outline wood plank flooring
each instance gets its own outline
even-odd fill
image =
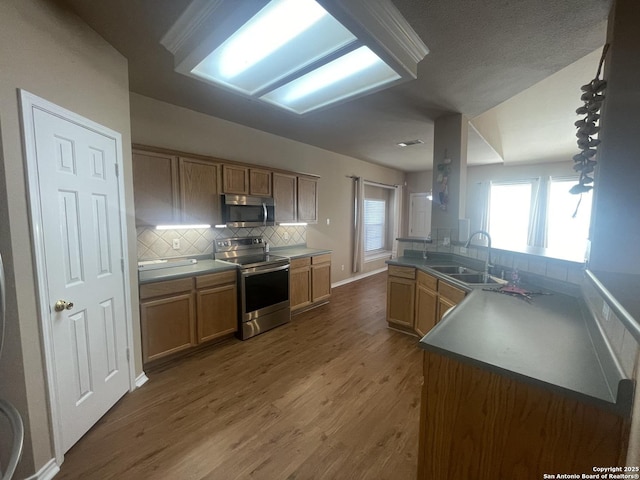
[[[416,479],[421,376],[421,357],[416,338],[387,329],[385,320],[386,274],[382,273],[335,289],[329,304],[293,317],[292,322],[245,342],[233,340],[182,359],[160,370],[148,372],[149,382],[124,398],[66,454],[58,479],[202,479],[221,480],[244,479],[332,479],[408,480]]]

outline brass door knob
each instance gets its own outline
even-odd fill
[[[60,312],[66,309],[67,310],[71,310],[74,306],[73,302],[68,302],[63,300],[59,300],[55,303],[54,308],[56,312]]]

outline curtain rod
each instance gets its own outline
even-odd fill
[[[346,175],[346,178],[350,178],[356,180],[363,180],[365,184],[377,185],[388,188],[396,188],[399,186],[397,185],[392,185],[379,182],[372,181],[364,179],[361,177],[356,176],[352,175]]]

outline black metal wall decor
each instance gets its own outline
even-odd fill
[[[590,82],[581,87],[582,94],[580,99],[585,103],[576,110],[576,114],[583,116],[580,120],[576,121],[575,125],[578,130],[576,134],[578,147],[581,151],[573,157],[574,163],[574,170],[579,173],[578,184],[569,189],[571,194],[580,194],[590,191],[593,187],[594,178],[593,174],[597,161],[595,160],[597,148],[601,141],[596,137],[600,129],[598,124],[600,117],[599,113],[605,97],[604,91],[608,82],[599,78],[609,45],[605,44],[595,78]]]

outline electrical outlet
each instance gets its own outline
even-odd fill
[[[450,245],[450,237],[444,237],[443,240],[443,246],[446,246]]]
[[[605,302],[603,303],[602,312],[603,317],[605,320],[609,320],[610,319],[609,314],[610,316],[610,309],[609,305]]]
[[[345,267],[344,265],[345,264],[341,265],[341,271],[344,271]]]
[[[172,243],[172,247],[175,251],[176,250],[180,249],[180,239],[176,239],[178,238],[174,239],[173,239]]]
[[[285,241],[288,241],[289,239],[289,233],[286,231],[285,231],[283,236]]]
[[[330,225],[330,218],[327,218],[326,221],[326,225]]]

